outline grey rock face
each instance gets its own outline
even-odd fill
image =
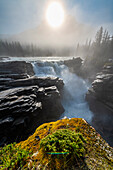
[[[5,75],[8,74],[8,75],[11,74],[9,75],[14,74],[21,75],[22,74],[26,74],[31,76],[35,74],[34,73],[33,68],[31,64],[24,61],[12,61],[10,62],[0,62],[0,75],[5,74]]]
[[[64,63],[68,68],[69,66],[70,71],[79,75],[81,74],[80,71],[81,73],[82,59],[79,57],[75,58],[72,58],[74,59],[64,61]]]
[[[0,118],[0,145],[4,145],[3,144],[8,142],[19,141],[26,138],[36,128],[42,123],[58,118],[60,114],[64,112],[64,109],[61,103],[60,96],[60,92],[59,92],[63,87],[63,80],[59,78],[55,77],[47,77],[43,78],[35,77],[33,75],[33,69],[31,64],[30,63],[22,62],[11,62],[9,63],[0,63]]]
[[[59,90],[63,87],[64,83],[63,85],[63,80],[59,78],[55,77],[31,77],[29,78],[16,80],[14,81],[10,81],[8,84],[9,87],[14,87],[27,86],[38,85],[36,86],[43,87],[56,86]]]
[[[13,81],[19,79],[25,79],[30,77],[34,75],[34,73],[32,65],[29,63],[24,62],[26,61],[14,61],[10,62],[0,62],[0,91],[10,88],[9,83],[11,81]]]
[[[23,87],[19,88],[15,88],[7,90],[0,92],[0,117],[6,116],[8,114],[9,116],[9,114],[17,116],[18,115],[28,112],[33,112],[42,106],[38,107],[37,96],[38,87],[36,86],[30,86],[25,88]]]
[[[96,78],[93,82],[92,84],[92,88],[88,90],[90,91],[88,93],[87,95],[87,99],[88,97],[93,95],[96,98],[104,103],[109,107],[113,109],[113,63],[111,62],[109,63],[107,63],[104,67],[101,73],[97,74]]]

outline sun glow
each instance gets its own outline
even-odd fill
[[[56,28],[54,27],[58,27],[61,26],[64,20],[64,11],[62,5],[58,2],[52,2],[48,7],[46,14],[46,18],[48,23],[50,26]]]

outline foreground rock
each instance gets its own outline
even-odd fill
[[[60,114],[64,112],[64,109],[61,103],[60,96],[60,92],[63,87],[63,82],[64,81],[59,78],[55,77],[43,77],[41,78],[33,76],[34,72],[33,71],[32,65],[30,63],[22,62],[9,62],[4,63],[0,63],[0,118],[0,145],[14,141],[19,141],[26,138],[30,134],[34,131],[36,127],[45,122],[59,118]]]
[[[22,114],[29,112],[33,112],[38,109],[38,106],[40,109],[41,105],[40,106],[37,100],[38,93],[38,89],[40,89],[36,86],[28,86],[30,87],[22,88],[24,87],[19,88],[15,88],[3,91],[4,92],[0,92],[0,118],[5,117],[10,114],[15,117],[20,116]]]
[[[61,105],[60,98],[60,94],[58,90],[55,86],[43,88],[44,87],[40,88],[37,86],[31,86],[27,87],[15,88],[7,90],[6,90],[0,93],[0,133],[1,145],[4,138],[7,140],[3,142],[7,142],[13,140],[17,137],[17,142],[21,136],[22,139],[24,137],[33,131],[37,126],[45,121],[46,121],[57,118],[61,115],[60,114],[64,112],[63,106]]]
[[[87,99],[91,97],[89,96],[92,96],[99,100],[112,109],[113,109],[113,63],[112,61],[108,63],[104,66],[104,67],[102,72],[98,74],[97,74],[96,78],[92,84],[92,88],[90,88],[87,94]]]
[[[42,159],[42,153],[40,149],[39,148],[40,145],[39,144],[41,140],[49,134],[51,134],[55,132],[56,130],[61,129],[68,129],[73,131],[77,133],[81,133],[86,140],[86,143],[84,143],[86,150],[85,154],[84,155],[84,159],[79,159],[75,158],[75,164],[70,164],[70,169],[113,169],[113,148],[111,148],[95,130],[95,129],[90,126],[84,119],[74,118],[72,119],[65,119],[59,120],[55,122],[52,122],[44,124],[37,128],[37,129],[33,135],[31,136],[25,141],[20,142],[17,146],[21,146],[22,149],[27,149],[32,152],[32,156],[31,157],[23,168],[28,167],[31,169],[34,167],[37,169],[45,168],[48,169],[48,164],[50,162],[54,160],[51,159],[47,160],[44,165],[44,163]],[[55,164],[57,169],[60,169],[59,166],[59,162],[54,161],[53,163],[54,164]],[[79,163],[77,164],[76,165],[76,160]],[[64,167],[61,167],[61,169],[65,169]],[[55,157],[59,155],[57,155],[53,155]],[[62,157],[61,156],[61,155],[58,156]],[[50,141],[53,142],[55,141]],[[76,145],[76,140],[75,143]]]

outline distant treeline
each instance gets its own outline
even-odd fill
[[[82,45],[78,44],[77,46],[70,48],[65,47],[63,48],[49,48],[45,47],[41,48],[36,45],[32,44],[22,44],[19,42],[10,42],[2,40],[0,40],[0,55],[3,56],[20,56],[24,57],[29,56],[70,56],[74,55],[76,56],[80,56],[85,59],[85,62],[86,66],[91,66],[91,69],[94,65],[95,69],[99,69],[104,66],[102,65],[108,61],[108,59],[113,58],[113,36],[110,36],[108,32],[109,31],[103,30],[103,28],[102,26],[96,34],[95,39],[94,41],[90,40],[88,42],[88,39],[84,45]]]
[[[45,47],[41,48],[36,45],[32,44],[22,44],[19,42],[10,42],[2,40],[0,40],[0,55],[3,56],[13,56],[11,57],[16,56],[18,57],[22,56],[20,57],[37,56],[68,56],[72,54],[71,51],[73,49],[67,48],[49,48]]]
[[[87,66],[91,68],[92,70],[94,67],[95,71],[97,68],[97,70],[101,70],[101,69],[106,62],[108,62],[109,59],[113,59],[113,36],[110,36],[107,30],[103,30],[103,28],[102,26],[96,34],[95,39],[96,40],[92,41],[90,40],[85,42],[87,43],[83,45],[79,45],[79,43],[76,48],[76,55],[83,56],[85,60],[85,64],[86,68]]]

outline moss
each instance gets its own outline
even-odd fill
[[[40,148],[40,141],[46,137],[47,136],[52,134],[58,130],[61,129],[67,129],[72,131],[76,133],[81,133],[84,139],[85,138],[86,139],[86,143],[84,143],[84,146],[86,151],[84,157],[83,166],[79,161],[76,165],[76,160],[72,165],[74,170],[78,165],[78,169],[96,169],[102,170],[104,169],[108,170],[113,169],[113,148],[111,148],[95,130],[95,129],[90,126],[84,119],[77,118],[73,118],[71,119],[65,119],[59,120],[55,122],[46,123],[38,127],[33,135],[29,137],[26,141],[23,141],[16,145],[16,147],[21,146],[21,148],[27,150],[27,149],[33,153],[31,158],[27,161],[26,162],[26,166],[25,164],[24,169],[29,165],[29,169],[33,167],[44,168],[42,167],[47,167],[49,162],[52,161],[51,157],[48,162],[48,158],[43,161],[43,152]],[[59,169],[61,163],[57,158],[56,163],[56,169]],[[38,136],[39,136],[40,140],[35,137]]]
[[[76,163],[77,165],[77,161],[81,158],[83,158],[85,150],[84,145],[85,140],[82,135],[83,134],[77,133],[76,133],[73,131],[66,129],[61,129],[54,132],[55,133],[50,134],[41,140],[40,145],[40,149],[43,155],[42,159],[40,156],[40,162],[42,165],[45,159],[48,163],[48,166],[46,166],[50,169],[51,167],[51,169],[59,167],[59,169],[72,167],[70,166]],[[42,160],[43,160],[42,163],[41,160]],[[52,161],[49,161],[50,160]]]
[[[16,143],[12,143],[14,144],[10,144],[4,147],[0,150],[0,169],[16,169],[20,167],[21,169],[24,166],[30,157],[31,152],[30,154],[29,150],[23,149],[19,146],[17,148]]]
[[[93,169],[94,166],[96,170],[97,169],[113,169],[113,150],[102,138],[95,130],[95,129],[90,126],[84,119],[78,118],[74,118],[70,119],[65,119],[59,120],[55,122],[46,123],[37,128],[37,129],[33,135],[29,137],[26,141],[19,143],[21,144],[23,148],[28,148],[34,153],[36,153],[38,150],[40,152],[35,156],[32,159],[33,162],[36,161],[35,166],[37,163],[37,166],[40,165],[40,158],[42,157],[43,153],[40,151],[39,150],[40,146],[40,142],[39,140],[37,141],[35,137],[35,136],[39,136],[41,140],[42,139],[48,135],[54,133],[56,130],[61,129],[68,129],[73,131],[77,133],[81,133],[86,140],[87,141],[85,145],[86,151],[84,158],[85,156],[85,162],[87,165],[89,169]],[[46,166],[48,163],[48,159],[45,163]]]

